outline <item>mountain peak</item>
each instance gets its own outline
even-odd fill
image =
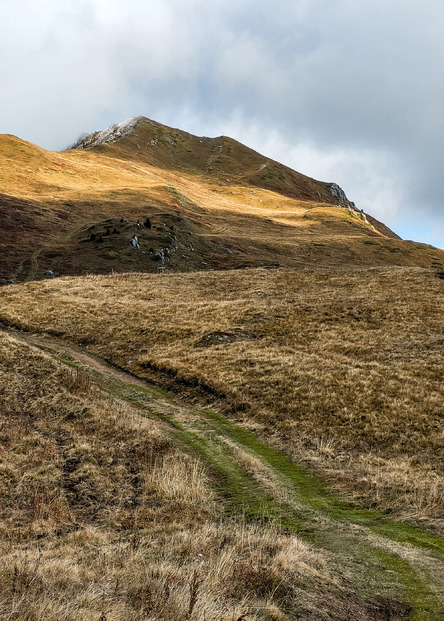
[[[138,123],[146,117],[140,117],[132,117],[120,123],[110,125],[107,129],[83,135],[69,148],[78,150],[95,147],[109,142],[113,142],[120,139],[129,134],[133,131]]]
[[[354,207],[338,184],[318,181],[295,171],[255,151],[232,138],[224,136],[212,138],[194,135],[182,130],[172,128],[151,120],[143,116],[137,116],[111,126],[104,130],[82,136],[71,148],[79,150],[91,149],[110,156],[151,165],[182,173],[195,174],[226,184],[231,183],[257,187],[277,192],[285,196],[301,200]]]

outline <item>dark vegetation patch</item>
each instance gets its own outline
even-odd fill
[[[251,337],[245,333],[239,330],[233,332],[215,331],[204,335],[197,343],[197,347],[210,347],[216,345],[221,345],[247,339]]]

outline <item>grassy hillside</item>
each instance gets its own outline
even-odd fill
[[[74,341],[138,375],[188,391],[260,432],[263,437],[322,471],[338,489],[362,503],[396,512],[401,517],[427,521],[436,528],[442,528],[443,511],[442,360],[442,328],[443,282],[435,272],[414,268],[276,271],[260,271],[149,276],[133,274],[58,280],[2,289],[0,319],[33,331],[45,331]]]
[[[311,619],[326,618],[328,605],[339,611],[349,605],[366,619],[366,604],[332,579],[328,557],[293,535],[279,533],[274,527],[222,519],[220,502],[215,496],[210,476],[201,461],[177,448],[164,424],[142,416],[140,409],[106,392],[79,368],[55,361],[52,357],[1,333],[0,337],[1,453],[1,479],[0,548],[3,562],[0,571],[0,617],[5,620],[56,621],[81,620],[204,619],[210,620],[253,619],[287,619],[286,608]]]
[[[316,478],[297,467],[285,455],[264,445],[252,435],[213,413],[199,411],[73,347],[33,336],[12,337],[0,332],[1,478],[0,548],[3,556],[0,572],[0,614],[3,619],[55,620],[113,620],[285,621],[296,618],[331,621],[401,619],[439,620],[444,596],[439,583],[444,548],[440,540],[421,531],[397,525],[375,512],[357,511],[330,494]]]
[[[12,136],[0,136],[0,282],[42,279],[49,270],[57,276],[136,271],[151,273],[268,266],[411,265],[440,268],[444,267],[444,253],[430,246],[401,241],[386,227],[333,196],[330,185],[300,175],[229,139],[202,139],[155,124],[164,139],[150,138],[154,130],[147,120],[136,132],[115,142],[84,150],[72,150],[61,153],[49,152]],[[209,157],[212,170],[208,171],[202,163]],[[135,234],[139,246],[130,244]],[[150,229],[143,225],[149,218]]]
[[[442,410],[444,251],[422,244],[400,240],[392,231],[332,192],[332,186],[301,175],[228,138],[199,138],[144,119],[89,136],[75,149],[55,154],[10,136],[0,136],[0,284],[0,351],[0,551],[0,616],[1,620],[174,621],[400,620],[435,621],[444,617],[444,450]],[[103,143],[110,130],[116,140]]]
[[[212,138],[195,136],[179,129],[174,129],[143,117],[137,117],[117,126],[112,126],[103,132],[96,132],[79,141],[75,148],[86,149],[120,159],[129,159],[161,168],[187,174],[197,175],[227,184],[256,187],[270,190],[287,197],[315,202],[345,205],[347,201],[333,195],[330,190],[331,183],[321,182],[301,174],[269,158],[226,136]]]
[[[4,619],[66,620],[77,619],[135,620],[148,619],[283,621],[295,618],[333,620],[440,619],[444,604],[442,588],[444,542],[418,529],[397,524],[379,512],[358,510],[334,495],[318,479],[292,462],[286,455],[260,442],[254,435],[213,412],[198,410],[70,345],[28,334],[7,335],[0,333],[1,457],[2,512],[0,516],[0,545],[3,563],[0,572],[0,613]]]

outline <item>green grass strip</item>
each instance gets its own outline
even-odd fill
[[[297,497],[312,508],[323,513],[336,520],[342,520],[368,528],[377,533],[399,543],[408,543],[417,547],[430,550],[444,554],[444,539],[411,525],[390,521],[382,511],[360,509],[351,503],[336,496],[319,477],[295,464],[288,455],[262,442],[251,432],[232,423],[222,416],[211,411],[203,411],[205,415],[217,423],[217,427],[225,430],[227,435],[258,455],[275,470],[291,483]]]

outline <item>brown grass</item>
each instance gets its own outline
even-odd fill
[[[327,473],[339,487],[363,502],[438,521],[443,518],[442,351],[442,330],[443,282],[432,271],[402,268],[388,269],[265,271],[148,276],[136,275],[66,279],[44,283],[31,283],[18,289],[3,289],[1,318],[33,330],[43,330],[88,344],[90,349],[115,363],[170,386],[175,383],[210,401],[220,400],[219,408],[227,408],[246,424],[257,426],[268,440],[282,445],[299,459],[304,458]],[[223,343],[204,336],[217,332],[228,334]]]
[[[84,380],[80,381],[81,390],[73,390],[71,372],[48,356],[1,333],[0,344],[0,440],[0,494],[2,498],[0,517],[0,616],[1,620],[64,621],[183,620],[230,621],[237,619],[282,621],[302,615],[305,619],[346,619],[344,610],[353,610],[363,618],[372,618],[346,583],[337,585],[331,576],[329,557],[293,536],[280,534],[275,528],[222,520],[207,474],[200,462],[181,452],[170,442],[162,425],[140,416],[140,412],[92,387],[85,395]]]

